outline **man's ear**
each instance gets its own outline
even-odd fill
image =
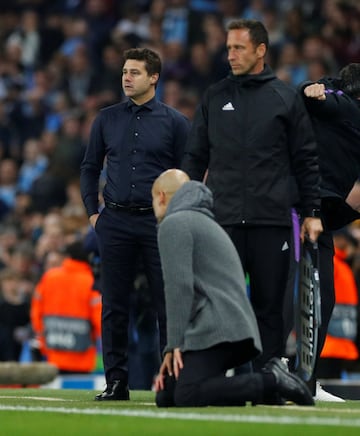
[[[263,58],[265,56],[266,52],[266,47],[264,43],[262,43],[258,45],[256,49],[257,54],[259,58]]]
[[[162,205],[166,204],[167,198],[166,193],[163,191],[159,191],[159,204]]]
[[[153,85],[155,85],[157,82],[159,78],[159,74],[157,73],[153,74],[152,74],[150,78],[150,83]]]

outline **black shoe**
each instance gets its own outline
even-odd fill
[[[272,373],[275,377],[276,387],[279,394],[285,399],[293,402],[299,405],[314,405],[314,401],[310,391],[303,380],[302,380],[296,375],[289,372],[287,367],[280,359],[275,357],[269,360],[264,367],[264,371]]]
[[[106,389],[101,393],[96,395],[95,398],[96,401],[100,401],[121,400],[126,401],[130,399],[129,396],[129,390],[127,385],[122,382],[121,380],[118,380],[108,383]]]

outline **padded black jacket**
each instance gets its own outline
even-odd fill
[[[214,211],[216,218],[221,225],[256,225],[291,226],[291,207],[294,203],[294,185],[298,191],[303,216],[311,216],[311,210],[320,208],[318,156],[311,123],[303,102],[296,90],[278,79],[266,65],[262,74],[235,76],[231,73],[228,77],[212,86],[205,92],[203,100],[196,113],[186,148],[182,168],[193,179],[202,180],[208,168],[207,184],[214,194]]]

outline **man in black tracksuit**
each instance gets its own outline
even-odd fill
[[[328,326],[335,302],[333,254],[334,252],[333,240],[331,231],[342,227],[354,220],[360,218],[360,214],[349,206],[346,199],[360,174],[360,63],[354,63],[348,65],[341,70],[337,79],[324,78],[315,83],[305,83],[300,86],[300,92],[304,99],[306,107],[311,117],[314,131],[318,146],[319,162],[321,177],[321,216],[324,229],[318,240],[320,266],[319,264],[321,299],[321,326],[318,339],[318,357],[324,344]],[[315,394],[315,376],[312,388]],[[333,401],[330,396],[328,401]],[[322,397],[323,401],[327,397]]]
[[[193,179],[202,180],[208,169],[207,185],[213,191],[215,217],[228,233],[236,246],[244,268],[250,278],[250,297],[258,322],[264,353],[254,363],[256,370],[272,357],[283,356],[285,337],[282,308],[288,273],[291,244],[291,225],[292,186],[295,179],[300,197],[301,214],[304,219],[301,231],[302,239],[306,233],[315,241],[322,230],[320,218],[319,173],[316,146],[310,120],[300,96],[291,88],[278,79],[264,61],[268,45],[268,34],[261,22],[249,20],[238,20],[229,24],[227,39],[228,58],[231,68],[229,76],[208,89],[196,114],[188,141],[182,167]]]

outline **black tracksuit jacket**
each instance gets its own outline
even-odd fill
[[[321,195],[322,199],[321,208],[322,218],[326,229],[332,230],[340,228],[352,221],[360,218],[360,214],[353,210],[345,201],[354,184],[360,176],[360,101],[347,95],[339,89],[338,79],[324,78],[317,82],[325,84],[326,100],[317,100],[305,97],[302,90],[312,82],[305,82],[299,88],[311,118],[318,146],[319,162],[321,178]]]
[[[276,78],[271,69],[267,65],[261,74],[236,76],[232,74],[211,87],[205,92],[203,100],[196,113],[186,148],[182,168],[192,179],[201,180],[208,168],[207,186],[212,190],[214,197],[214,210],[216,218],[221,225],[254,225],[291,226],[290,208],[294,203],[294,186],[296,186],[300,197],[300,205],[304,216],[310,216],[312,209],[320,208],[318,156],[311,123],[303,102],[297,91]]]

